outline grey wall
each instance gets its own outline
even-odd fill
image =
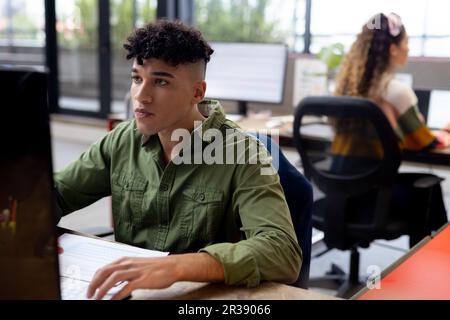
[[[414,88],[419,89],[437,89],[450,90],[450,58],[411,58],[405,68],[399,71],[413,74]]]

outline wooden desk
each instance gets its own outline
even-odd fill
[[[224,284],[216,284],[189,282],[179,282],[166,289],[136,290],[132,293],[132,299],[139,300],[167,300],[171,299],[178,300],[207,300],[211,299],[216,300],[336,300],[338,298],[308,290],[273,282],[266,282],[255,288],[249,289],[245,287],[228,286]],[[59,227],[57,227],[57,232],[58,236],[68,233],[104,240],[104,239]]]
[[[269,119],[258,119],[246,117],[241,119],[235,122],[243,129],[248,132],[259,132],[263,134],[270,135],[276,142],[282,146],[293,147],[292,133],[293,121],[293,116],[286,116],[282,117],[273,117]],[[274,135],[276,129],[278,131],[277,136]]]
[[[240,127],[246,131],[265,131],[274,129],[279,130],[279,145],[287,147],[294,147],[293,136],[293,116],[291,120],[288,115],[285,117],[275,117],[274,120],[244,118],[236,122]],[[450,166],[450,147],[445,149],[433,149],[428,151],[418,152],[413,152],[407,151],[403,153],[402,159],[406,161],[423,164]],[[317,140],[323,139],[322,135],[328,133],[317,132]],[[315,122],[314,118],[307,119],[307,123],[314,124]],[[315,127],[310,129],[314,129],[307,131],[313,132]]]
[[[450,300],[450,222],[440,230],[435,236],[425,238],[422,242],[417,245],[407,254],[382,273],[381,278],[381,288],[370,290],[366,288],[353,297],[353,299],[364,300],[446,300]]]
[[[237,287],[228,286],[223,284],[215,284],[184,282],[177,282],[169,288],[160,290],[135,290],[132,295],[132,299],[139,300],[159,300],[164,299],[187,300],[337,300],[338,298],[303,289],[290,286],[278,283],[270,282],[266,282],[255,288]]]

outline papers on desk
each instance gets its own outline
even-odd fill
[[[294,116],[292,115],[288,115],[286,116],[274,116],[270,118],[271,119],[266,122],[266,127],[269,129],[279,128],[284,125],[287,124],[292,124],[294,120]]]
[[[69,234],[63,234],[59,239],[59,244],[65,251],[59,255],[60,276],[74,278],[84,281],[90,282],[97,270],[102,267],[123,257],[159,257],[168,255],[168,252],[163,252],[144,249],[98,239]]]

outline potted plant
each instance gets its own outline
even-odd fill
[[[336,75],[336,71],[341,63],[345,53],[344,50],[344,45],[341,43],[333,43],[333,44],[326,46],[322,48],[317,56],[319,60],[323,62],[327,67],[327,76],[328,86],[330,93],[335,90],[331,90],[334,84],[334,80]]]

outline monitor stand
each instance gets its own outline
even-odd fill
[[[231,120],[236,122],[242,120],[242,119],[247,117],[247,102],[243,101],[237,101],[238,107],[238,109],[236,113],[227,113],[227,119]]]
[[[247,117],[247,102],[245,101],[238,101],[238,114],[244,116],[242,117]]]

